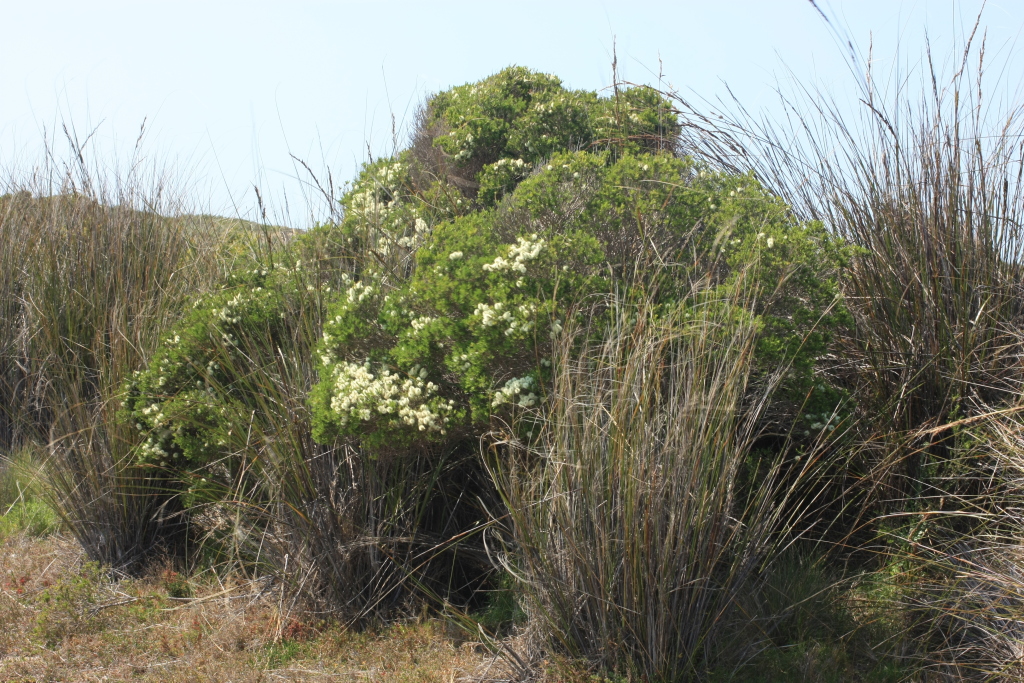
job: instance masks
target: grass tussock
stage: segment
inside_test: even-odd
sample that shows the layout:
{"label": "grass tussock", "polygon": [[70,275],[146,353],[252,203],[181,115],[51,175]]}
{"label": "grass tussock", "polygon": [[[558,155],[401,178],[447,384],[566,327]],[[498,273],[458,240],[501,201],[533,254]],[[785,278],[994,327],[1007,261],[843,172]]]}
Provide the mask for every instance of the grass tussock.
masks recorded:
{"label": "grass tussock", "polygon": [[[875,433],[877,480],[882,485],[922,478],[929,456],[942,458],[948,431],[939,427],[954,420],[983,414],[1012,400],[1020,389],[1020,343],[1024,314],[1020,270],[1024,256],[1022,159],[1018,145],[1024,126],[1021,106],[988,98],[984,43],[977,26],[964,47],[947,69],[934,62],[930,50],[919,74],[891,73],[886,81],[868,65],[857,83],[859,103],[853,112],[825,94],[808,87],[783,96],[788,119],[762,122],[741,113],[721,123],[696,115],[694,124],[709,134],[691,140],[695,149],[725,165],[753,165],[759,178],[786,199],[800,218],[820,221],[860,250],[843,285],[856,324],[843,347],[844,369],[863,406],[875,412],[862,426]],[[903,439],[903,448],[889,448]]]}
{"label": "grass tussock", "polygon": [[492,467],[508,506],[513,552],[508,555],[509,571],[521,577],[526,609],[543,649],[586,659],[596,667],[645,680],[686,680],[713,668],[739,617],[740,603],[758,589],[782,546],[801,532],[798,503],[790,500],[810,471],[807,461],[750,463],[751,446],[758,435],[760,413],[775,381],[770,378],[751,393],[751,361],[755,336],[752,324],[736,323],[734,309],[715,303],[660,317],[648,306],[619,304],[602,339],[577,356],[572,344],[561,345],[548,415],[539,439],[532,446],[513,441],[498,445]]}
{"label": "grass tussock", "polygon": [[160,340],[160,334],[196,292],[208,288],[217,276],[215,241],[187,221],[173,217],[183,209],[170,195],[167,178],[146,175],[138,166],[121,178],[89,167],[79,153],[79,164],[63,169],[45,165],[25,182],[8,184],[0,201],[0,226],[4,247],[0,252],[0,268],[5,274],[0,297],[7,315],[2,334],[4,372],[1,388],[7,429],[0,436],[7,449],[31,442],[46,444],[45,498],[95,561],[116,566],[130,566],[156,546],[168,519],[156,477],[129,465],[128,454],[135,440],[115,418],[121,384],[132,372],[141,367]]}
{"label": "grass tussock", "polygon": [[849,387],[860,409],[853,430],[850,490],[861,496],[857,521],[843,542],[857,551],[871,553],[880,579],[891,586],[884,602],[902,618],[904,650],[928,663],[926,670],[939,680],[1016,680],[1020,677],[1019,584],[1015,568],[1022,538],[1015,511],[1021,503],[1018,467],[1021,370],[1019,358],[1024,332],[1020,270],[1024,257],[1022,162],[1019,143],[1024,124],[1020,103],[991,97],[1000,85],[989,74],[980,19],[962,47],[944,67],[927,51],[920,73],[880,74],[854,55],[850,65],[860,74],[854,110],[809,87],[783,96],[787,119],[760,121],[741,110],[725,118],[704,115],[679,98],[693,124],[692,148],[721,164],[755,168],[759,178],[785,198],[799,217],[822,222],[859,250],[843,283],[855,324],[841,344],[835,372]]}

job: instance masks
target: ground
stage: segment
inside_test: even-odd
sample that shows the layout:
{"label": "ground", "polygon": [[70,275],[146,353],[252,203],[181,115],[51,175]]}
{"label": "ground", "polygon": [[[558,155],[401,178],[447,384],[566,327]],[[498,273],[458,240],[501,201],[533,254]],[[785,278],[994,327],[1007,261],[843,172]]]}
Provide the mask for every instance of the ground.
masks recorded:
{"label": "ground", "polygon": [[57,534],[41,538],[16,532],[0,541],[0,681],[219,681],[236,683],[262,681],[385,681],[396,683],[500,680],[503,666],[478,644],[466,639],[465,634],[437,619],[423,616],[376,630],[358,632],[337,626],[317,626],[282,608],[280,588],[265,580],[226,579],[212,574],[187,580],[167,566],[156,567],[140,578],[117,578],[88,563],[74,540]]}

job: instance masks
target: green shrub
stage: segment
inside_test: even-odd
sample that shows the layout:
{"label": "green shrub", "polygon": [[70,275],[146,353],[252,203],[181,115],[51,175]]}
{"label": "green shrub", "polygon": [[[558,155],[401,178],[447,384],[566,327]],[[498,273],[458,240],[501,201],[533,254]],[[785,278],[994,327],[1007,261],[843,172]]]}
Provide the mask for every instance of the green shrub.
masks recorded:
{"label": "green shrub", "polygon": [[[659,315],[681,320],[712,307],[720,319],[755,329],[754,377],[765,379],[782,363],[791,368],[775,411],[788,429],[811,394],[820,412],[832,414],[840,398],[818,368],[834,334],[847,321],[835,280],[847,250],[815,223],[797,223],[783,202],[765,192],[752,176],[723,174],[674,153],[678,126],[664,99],[646,88],[625,90],[610,98],[566,91],[555,79],[512,68],[494,77],[434,96],[426,107],[421,135],[407,151],[367,164],[342,198],[341,221],[318,227],[234,273],[217,292],[201,298],[169,333],[150,364],[126,385],[123,419],[142,436],[135,462],[173,473],[186,504],[211,503],[218,511],[199,514],[225,542],[284,571],[287,557],[314,577],[303,584],[321,609],[332,601],[360,611],[391,603],[411,570],[405,563],[456,536],[466,549],[479,538],[469,532],[501,504],[477,454],[481,437],[505,425],[526,442],[539,438],[555,371],[553,349],[565,330],[608,321],[607,295],[649,295]],[[481,547],[449,565],[464,578],[443,582],[432,568],[448,549],[414,565],[419,586],[479,586],[486,582],[486,555]],[[752,308],[733,305],[738,293],[760,293]]]}
{"label": "green shrub", "polygon": [[[801,397],[821,386],[820,395],[830,396],[823,380],[815,376],[816,360],[825,354],[834,332],[848,317],[838,297],[836,279],[846,251],[817,224],[795,224],[784,204],[763,191],[751,177],[718,175],[666,154],[618,158],[579,152],[555,155],[507,196],[498,208],[484,209],[436,226],[423,239],[411,278],[397,283],[375,270],[353,280],[329,312],[320,349],[321,381],[312,394],[316,434],[321,441],[357,434],[363,444],[407,444],[417,440],[482,433],[494,415],[512,418],[517,409],[537,406],[549,382],[552,340],[587,301],[621,287],[657,288],[657,300],[665,307],[693,305],[693,283],[708,280],[699,297],[722,297],[750,277],[766,284],[759,304],[757,362],[764,373],[789,363],[789,389]],[[820,409],[832,412],[835,402]]]}
{"label": "green shrub", "polygon": [[433,96],[427,105],[421,133],[425,145],[441,156],[413,146],[413,162],[425,163],[434,178],[442,178],[485,206],[494,204],[535,168],[556,154],[567,151],[646,153],[675,149],[680,127],[673,106],[655,90],[640,86],[618,91],[611,97],[602,98],[592,91],[566,90],[558,78],[521,67],[510,67],[480,82],[459,86]]}
{"label": "green shrub", "polygon": [[217,291],[197,299],[178,324],[168,332],[146,368],[134,374],[124,387],[121,417],[143,436],[135,461],[183,472],[198,471],[215,462],[232,475],[235,471],[238,425],[266,420],[267,382],[279,375],[281,362],[297,357],[310,358],[319,332],[325,301],[336,295],[335,286],[350,279],[346,269],[352,268],[350,245],[339,231],[319,227],[232,272]]}

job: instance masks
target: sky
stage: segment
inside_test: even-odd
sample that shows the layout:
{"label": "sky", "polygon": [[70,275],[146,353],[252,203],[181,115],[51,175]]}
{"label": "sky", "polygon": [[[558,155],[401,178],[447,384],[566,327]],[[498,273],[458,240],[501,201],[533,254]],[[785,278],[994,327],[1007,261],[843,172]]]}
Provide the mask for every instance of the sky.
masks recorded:
{"label": "sky", "polygon": [[146,122],[141,147],[145,162],[173,170],[172,176],[207,212],[253,218],[258,185],[278,222],[301,227],[322,215],[297,156],[325,180],[328,168],[336,186],[353,177],[368,154],[387,154],[404,143],[418,106],[433,92],[485,77],[513,63],[558,75],[568,87],[600,90],[611,85],[613,54],[617,56],[619,76],[632,82],[668,85],[693,98],[712,100],[732,92],[748,109],[772,111],[775,89],[799,82],[853,97],[855,83],[845,59],[847,38],[866,54],[870,42],[875,68],[892,69],[899,49],[901,66],[913,68],[920,59],[926,34],[937,55],[947,55],[965,40],[981,8],[989,62],[1003,65],[1003,80],[1014,87],[1024,79],[1024,65],[1018,45],[1024,25],[1024,2],[1013,0],[819,0],[692,0],[457,2],[408,2],[165,0],[2,0],[5,33],[0,44],[0,172],[11,178],[42,162],[46,139],[58,155],[66,152],[60,137],[64,125],[76,132],[95,162],[110,167],[124,166]]}

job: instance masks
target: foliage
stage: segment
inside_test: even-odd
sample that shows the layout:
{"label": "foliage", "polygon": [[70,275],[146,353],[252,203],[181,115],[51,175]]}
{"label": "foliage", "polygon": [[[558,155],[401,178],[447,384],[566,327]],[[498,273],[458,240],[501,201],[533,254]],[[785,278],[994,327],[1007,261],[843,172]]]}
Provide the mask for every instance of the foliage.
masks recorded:
{"label": "foliage", "polygon": [[[823,384],[813,371],[836,329],[846,323],[845,310],[837,298],[836,274],[847,258],[844,249],[817,224],[794,223],[785,205],[764,192],[751,176],[721,174],[663,151],[649,155],[643,144],[566,151],[623,117],[631,123],[616,134],[623,140],[675,135],[666,101],[642,88],[628,89],[608,98],[565,91],[556,79],[513,67],[475,85],[461,86],[431,98],[427,128],[441,126],[431,145],[459,162],[516,170],[502,182],[501,203],[467,203],[444,175],[425,185],[416,180],[416,149],[368,164],[341,201],[345,212],[340,224],[319,228],[248,270],[234,273],[221,290],[198,302],[128,388],[124,414],[146,438],[138,460],[191,471],[216,461],[235,471],[227,450],[229,432],[261,417],[243,367],[270,367],[279,356],[306,355],[327,306],[318,350],[321,382],[311,392],[314,437],[324,445],[345,437],[374,452],[478,437],[495,417],[507,420],[542,401],[551,376],[551,342],[589,298],[623,287],[658,288],[662,306],[688,306],[692,281],[710,277],[705,299],[724,296],[749,276],[771,284],[759,305],[759,362],[763,370],[789,362],[794,397]],[[319,250],[313,262],[298,255]],[[834,410],[834,397],[820,409]]]}
{"label": "foliage", "polygon": [[[297,331],[295,323],[316,314],[317,296],[304,291],[305,279],[301,264],[291,268],[281,264],[275,272],[259,268],[232,276],[224,289],[200,300],[163,343],[146,369],[137,373],[129,383],[124,400],[124,417],[146,436],[137,459],[141,462],[192,470],[224,457],[230,431],[237,427],[240,417],[250,412],[255,389],[235,373],[237,367],[274,363],[276,350],[289,345]],[[258,338],[263,344],[256,350],[248,342]]]}
{"label": "foliage", "polygon": [[[866,135],[836,128],[827,105],[809,110],[834,123],[802,125],[806,147],[762,135],[762,157],[725,122],[705,139],[687,137],[671,99],[648,87],[615,87],[608,95],[569,89],[554,77],[514,66],[488,78],[436,94],[425,104],[409,147],[366,163],[334,208],[337,220],[301,232],[197,216],[223,234],[210,240],[188,218],[163,216],[140,186],[122,194],[80,183],[0,198],[0,319],[0,436],[4,447],[34,439],[47,448],[43,501],[11,507],[3,525],[51,528],[34,513],[49,508],[100,563],[135,568],[154,550],[181,551],[185,526],[209,559],[279,579],[281,602],[363,626],[433,603],[473,612],[495,584],[493,532],[502,531],[505,581],[481,619],[495,628],[522,622],[544,658],[581,657],[603,677],[665,679],[734,674],[736,662],[759,662],[778,677],[800,668],[809,677],[888,676],[901,669],[885,656],[872,673],[853,660],[874,634],[853,636],[855,613],[823,602],[844,591],[778,559],[783,546],[821,537],[861,552],[878,541],[914,589],[883,598],[903,615],[926,616],[913,637],[998,669],[1008,661],[1020,636],[1000,615],[1017,615],[1016,527],[1019,427],[991,416],[1017,414],[1020,339],[1018,175],[1007,132],[984,136],[979,118],[939,93],[915,129],[896,125],[920,113],[886,110],[874,92]],[[890,515],[836,539],[853,480],[869,484]],[[284,645],[267,656],[281,663],[294,653]],[[905,620],[878,637],[898,641]]]}
{"label": "foliage", "polygon": [[[162,339],[146,366],[124,384],[121,424],[135,433],[134,465],[150,473],[188,513],[192,525],[221,556],[272,568],[307,606],[354,621],[389,612],[414,595],[463,600],[488,581],[489,568],[476,529],[502,505],[477,454],[479,439],[504,424],[528,443],[540,438],[557,365],[553,356],[567,329],[595,331],[612,314],[605,303],[610,293],[650,296],[656,315],[680,321],[709,314],[753,332],[751,367],[756,382],[767,382],[780,364],[790,369],[772,409],[758,414],[792,427],[802,405],[831,415],[840,399],[818,368],[835,332],[848,322],[836,285],[848,251],[818,223],[800,223],[750,175],[723,173],[674,153],[678,126],[664,99],[645,88],[622,89],[609,98],[565,91],[555,79],[512,68],[482,82],[436,95],[425,108],[429,150],[418,146],[367,164],[341,199],[342,218],[261,250],[238,264],[215,291],[199,297]],[[755,290],[758,298],[738,306],[736,296]],[[589,332],[565,342],[584,349]]]}
{"label": "foliage", "polygon": [[790,362],[792,371],[791,389],[804,393],[814,385],[815,360],[825,354],[833,333],[849,318],[837,296],[837,273],[847,254],[818,224],[796,224],[783,204],[763,192],[752,178],[711,173],[686,160],[665,155],[612,157],[578,152],[560,154],[524,181],[497,208],[481,210],[437,226],[424,237],[411,278],[397,284],[375,270],[352,282],[328,315],[321,346],[322,380],[313,395],[317,438],[325,441],[342,434],[359,434],[363,443],[386,443],[456,433],[479,433],[494,413],[509,418],[517,409],[534,407],[550,381],[551,343],[586,300],[620,287],[657,287],[664,306],[692,305],[687,289],[700,278],[711,277],[711,289],[696,297],[723,297],[746,277],[771,284],[759,305],[758,363],[765,370]]}

